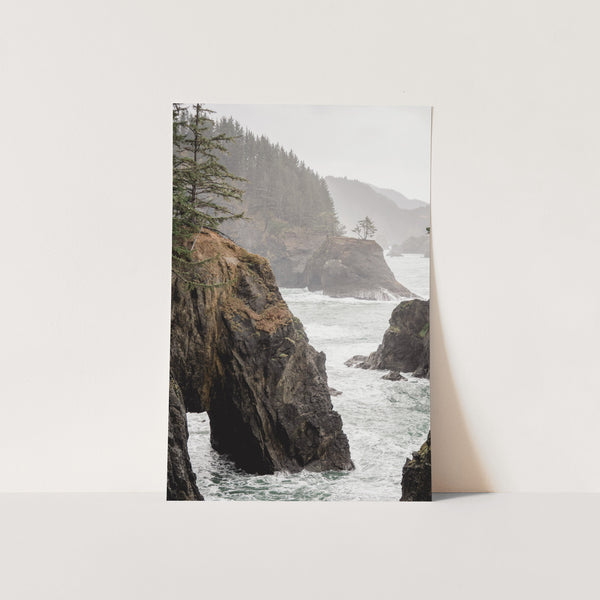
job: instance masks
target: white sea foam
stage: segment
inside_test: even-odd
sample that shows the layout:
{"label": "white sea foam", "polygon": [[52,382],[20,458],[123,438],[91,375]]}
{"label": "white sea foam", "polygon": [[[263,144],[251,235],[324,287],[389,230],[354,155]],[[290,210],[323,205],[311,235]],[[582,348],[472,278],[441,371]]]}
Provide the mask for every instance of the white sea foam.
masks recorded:
{"label": "white sea foam", "polygon": [[[282,294],[291,310],[303,323],[310,341],[315,348],[325,352],[329,385],[343,393],[331,399],[336,410],[341,414],[356,469],[350,472],[311,473],[306,471],[294,474],[282,473],[261,476],[245,474],[210,448],[208,418],[206,414],[188,414],[190,437],[188,445],[193,466],[198,476],[198,487],[208,500],[385,500],[396,501],[400,498],[402,468],[405,461],[423,442],[429,429],[429,381],[408,376],[408,381],[388,381],[380,378],[386,373],[346,367],[343,362],[355,354],[368,354],[377,348],[388,325],[389,318],[398,301],[383,302],[350,298],[336,299],[306,290],[282,289]],[[416,255],[405,257],[386,257],[398,281],[422,297],[429,297],[429,260]]]}
{"label": "white sea foam", "polygon": [[302,289],[294,288],[281,288],[280,290],[284,298],[288,298],[293,301],[297,301],[318,304],[346,304],[350,305],[357,304],[371,304],[375,302],[379,302],[397,304],[398,300],[393,300],[379,299],[375,300],[364,298],[356,298],[352,297],[340,298],[336,298],[325,295],[322,291],[311,292],[306,288]]}

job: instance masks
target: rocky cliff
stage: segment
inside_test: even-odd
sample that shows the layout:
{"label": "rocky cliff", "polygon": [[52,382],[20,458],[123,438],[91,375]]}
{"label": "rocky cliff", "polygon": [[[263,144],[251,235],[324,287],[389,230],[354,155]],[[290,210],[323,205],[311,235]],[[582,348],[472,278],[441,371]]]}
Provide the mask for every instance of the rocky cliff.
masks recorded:
{"label": "rocky cliff", "polygon": [[385,261],[382,248],[375,241],[344,237],[328,237],[307,263],[304,275],[305,285],[312,291],[322,290],[324,294],[334,297],[352,297],[373,300],[392,300],[400,298],[415,298],[414,294],[395,280],[392,272]]}
{"label": "rocky cliff", "polygon": [[279,231],[275,228],[266,226],[256,218],[252,220],[244,220],[232,221],[224,226],[225,233],[244,248],[268,259],[279,287],[290,288],[304,287],[304,270],[308,261],[314,252],[323,242],[326,238],[326,234],[297,227],[286,227]]}
{"label": "rocky cliff", "polygon": [[416,299],[400,303],[393,311],[389,322],[389,326],[378,349],[369,356],[355,356],[347,361],[346,365],[369,369],[375,369],[388,370],[400,373],[411,373],[416,377],[429,378],[429,301]]}
{"label": "rocky cliff", "polygon": [[431,466],[431,431],[418,452],[414,452],[411,459],[407,459],[403,468],[402,477],[402,494],[401,501],[431,501],[432,497]]}
{"label": "rocky cliff", "polygon": [[196,485],[196,476],[192,469],[187,447],[188,432],[185,407],[180,388],[171,376],[169,391],[169,420],[168,437],[167,500],[204,500]]}
{"label": "rocky cliff", "polygon": [[347,437],[342,430],[341,417],[333,410],[325,370],[325,356],[310,346],[301,323],[290,312],[280,294],[268,261],[243,249],[215,232],[207,231],[196,235],[192,255],[195,264],[187,267],[175,265],[172,283],[171,344],[171,370],[180,387],[187,411],[208,411],[213,449],[229,456],[244,471],[255,473],[271,473],[278,470],[298,471],[304,468],[316,471],[353,469]]}

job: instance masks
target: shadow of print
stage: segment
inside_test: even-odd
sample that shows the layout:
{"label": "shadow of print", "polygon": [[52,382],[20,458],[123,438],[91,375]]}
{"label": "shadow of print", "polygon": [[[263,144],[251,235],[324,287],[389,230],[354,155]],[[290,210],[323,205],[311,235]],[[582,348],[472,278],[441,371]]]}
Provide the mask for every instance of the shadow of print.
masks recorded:
{"label": "shadow of print", "polygon": [[447,351],[438,303],[435,273],[435,259],[432,251],[431,262],[431,293],[430,312],[431,334],[431,400],[432,456],[432,492],[456,492],[467,493],[493,491],[493,486],[479,458],[464,417],[460,399],[454,380]]}

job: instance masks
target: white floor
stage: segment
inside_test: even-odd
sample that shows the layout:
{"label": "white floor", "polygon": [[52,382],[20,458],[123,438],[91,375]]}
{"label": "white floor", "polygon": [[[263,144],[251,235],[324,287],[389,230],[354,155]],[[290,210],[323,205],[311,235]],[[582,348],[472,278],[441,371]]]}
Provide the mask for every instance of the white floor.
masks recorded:
{"label": "white floor", "polygon": [[600,598],[598,574],[600,515],[600,495],[455,494],[436,495],[433,504],[378,503],[168,503],[158,494],[36,495],[9,494],[0,496],[0,598],[57,600],[202,598],[219,599],[353,599],[448,598],[509,599]]}

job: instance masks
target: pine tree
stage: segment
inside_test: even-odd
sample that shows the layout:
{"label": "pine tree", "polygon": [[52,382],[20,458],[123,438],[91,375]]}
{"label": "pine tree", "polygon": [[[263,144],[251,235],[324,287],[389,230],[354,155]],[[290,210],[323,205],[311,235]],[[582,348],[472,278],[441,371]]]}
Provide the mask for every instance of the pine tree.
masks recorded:
{"label": "pine tree", "polygon": [[223,221],[240,218],[244,215],[233,210],[231,203],[242,201],[242,190],[236,184],[244,180],[240,177],[232,175],[219,159],[220,155],[227,152],[229,143],[234,139],[224,133],[215,133],[213,121],[207,116],[212,112],[198,104],[193,105],[191,109],[180,104],[173,104],[173,258],[179,261],[190,261],[190,252],[185,244],[191,235],[206,227],[217,230]]}
{"label": "pine tree", "polygon": [[372,220],[366,215],[365,218],[359,221],[352,231],[357,234],[358,238],[365,240],[374,235],[377,230]]}

